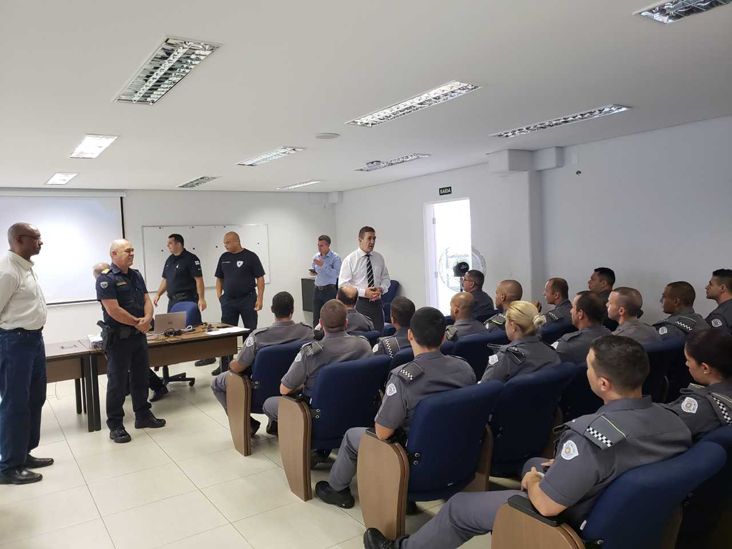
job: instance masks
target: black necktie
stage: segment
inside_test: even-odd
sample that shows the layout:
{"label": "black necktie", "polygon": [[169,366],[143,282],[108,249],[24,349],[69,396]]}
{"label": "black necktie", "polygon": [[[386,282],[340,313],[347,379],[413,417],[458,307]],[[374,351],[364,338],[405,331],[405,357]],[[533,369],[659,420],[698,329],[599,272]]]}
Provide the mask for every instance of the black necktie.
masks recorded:
{"label": "black necktie", "polygon": [[374,287],[374,276],[373,269],[371,261],[371,257],[370,254],[366,254],[367,265],[367,274],[368,284],[369,288]]}

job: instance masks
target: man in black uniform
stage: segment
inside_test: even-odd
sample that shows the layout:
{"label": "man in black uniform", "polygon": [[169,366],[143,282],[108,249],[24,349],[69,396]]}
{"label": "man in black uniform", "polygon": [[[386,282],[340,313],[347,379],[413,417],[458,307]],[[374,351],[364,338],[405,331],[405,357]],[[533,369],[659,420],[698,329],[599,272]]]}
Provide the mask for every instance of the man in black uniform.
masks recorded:
{"label": "man in black uniform", "polygon": [[465,292],[469,292],[473,297],[474,301],[473,313],[473,318],[478,319],[484,322],[488,317],[493,315],[495,311],[493,301],[489,294],[482,290],[485,278],[483,273],[478,270],[469,270],[463,278],[463,288]]}
{"label": "man in black uniform", "polygon": [[[221,322],[236,326],[240,316],[245,327],[251,331],[257,329],[258,317],[257,311],[262,309],[265,282],[264,277],[265,271],[259,258],[253,251],[242,248],[239,235],[235,232],[229,232],[225,234],[223,243],[226,251],[219,259],[215,273],[216,281],[216,292],[221,305]],[[223,371],[227,371],[230,357],[222,357],[221,364],[211,375],[218,375]]]}
{"label": "man in black uniform", "polygon": [[707,316],[706,321],[714,328],[723,328],[732,334],[732,269],[718,269],[713,272],[712,277],[706,287],[706,297],[716,302],[719,306]]}
{"label": "man in black uniform", "polygon": [[184,237],[176,233],[169,235],[167,245],[171,254],[167,259],[163,269],[161,282],[153,302],[156,307],[160,298],[167,289],[168,303],[168,313],[177,302],[196,302],[201,311],[206,310],[206,303],[204,295],[204,284],[201,265],[198,257],[184,248]]}
{"label": "man in black uniform", "polygon": [[106,401],[107,425],[110,430],[110,438],[117,443],[129,442],[131,438],[123,426],[123,405],[125,398],[128,376],[130,381],[130,390],[135,416],[135,428],[157,428],[165,426],[165,420],[156,418],[150,410],[151,406],[147,399],[149,358],[145,333],[150,330],[153,312],[153,307],[142,276],[137,270],[131,268],[134,260],[134,247],[126,240],[114,240],[110,248],[112,268],[101,273],[96,282],[97,298],[102,306],[105,327],[103,331],[104,347],[108,362],[107,369],[108,380]]}
{"label": "man in black uniform", "polygon": [[413,302],[407,298],[402,296],[396,296],[391,304],[390,311],[390,321],[397,331],[392,335],[379,338],[373,349],[374,354],[386,354],[392,359],[401,349],[412,348],[408,338],[408,332],[412,317],[415,311],[415,306]]}

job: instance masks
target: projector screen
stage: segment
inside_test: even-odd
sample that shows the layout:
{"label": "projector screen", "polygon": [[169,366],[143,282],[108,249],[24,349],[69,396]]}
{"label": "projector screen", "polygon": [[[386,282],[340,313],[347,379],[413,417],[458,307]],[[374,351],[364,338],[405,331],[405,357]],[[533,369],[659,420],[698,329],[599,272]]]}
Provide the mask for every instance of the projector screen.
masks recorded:
{"label": "projector screen", "polygon": [[43,244],[40,254],[31,258],[40,284],[48,304],[96,300],[96,295],[92,269],[93,265],[101,261],[109,262],[109,247],[112,240],[123,237],[120,195],[112,195],[92,197],[64,196],[32,196],[0,195],[0,231],[4,239],[9,226],[17,222],[27,222],[37,226],[41,233]]}

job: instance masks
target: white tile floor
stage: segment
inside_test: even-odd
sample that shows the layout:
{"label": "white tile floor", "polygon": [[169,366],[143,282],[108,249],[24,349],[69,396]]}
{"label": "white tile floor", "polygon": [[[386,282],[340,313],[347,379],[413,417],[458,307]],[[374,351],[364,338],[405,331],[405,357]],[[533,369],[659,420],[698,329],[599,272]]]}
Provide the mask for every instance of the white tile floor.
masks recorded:
{"label": "white tile floor", "polygon": [[[172,383],[170,395],[152,406],[155,414],[169,421],[166,427],[156,430],[135,430],[127,398],[125,423],[134,440],[121,446],[110,442],[107,429],[90,434],[86,429],[86,415],[76,415],[72,381],[49,385],[47,402],[44,408],[41,445],[33,454],[42,457],[53,457],[57,463],[42,471],[44,480],[29,486],[0,486],[0,548],[106,549],[185,548],[328,548],[353,549],[362,547],[363,523],[359,506],[344,511],[315,499],[304,503],[289,491],[281,465],[277,440],[263,433],[256,436],[252,455],[244,458],[233,449],[225,414],[209,389],[211,366],[196,368],[187,363],[171,369],[195,375],[198,380],[193,388],[181,383]],[[407,530],[414,531],[440,509],[441,502],[420,503],[421,514],[408,517]],[[469,548],[490,548],[490,536],[481,536],[464,545]],[[313,482],[327,478],[327,470],[313,473]],[[103,410],[105,377],[100,378]]]}

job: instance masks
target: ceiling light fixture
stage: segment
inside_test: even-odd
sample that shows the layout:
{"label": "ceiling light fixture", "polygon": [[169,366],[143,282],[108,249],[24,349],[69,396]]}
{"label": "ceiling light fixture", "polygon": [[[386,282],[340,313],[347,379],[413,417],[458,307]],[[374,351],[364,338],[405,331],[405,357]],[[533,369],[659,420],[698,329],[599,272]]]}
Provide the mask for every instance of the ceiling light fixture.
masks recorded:
{"label": "ceiling light fixture", "polygon": [[346,123],[349,124],[370,127],[410,114],[419,110],[445,102],[461,96],[478,89],[480,86],[468,83],[464,83],[456,81],[451,81],[437,88],[422,93],[407,100],[353,120]]}
{"label": "ceiling light fixture", "polygon": [[45,183],[48,185],[64,185],[68,183],[73,178],[79,174],[77,173],[56,173]]}
{"label": "ceiling light fixture", "polygon": [[92,159],[96,158],[108,147],[116,140],[118,136],[111,136],[87,134],[79,145],[75,149],[71,155],[70,158]]}
{"label": "ceiling light fixture", "polygon": [[276,190],[290,190],[308,186],[323,182],[320,180],[310,180],[307,181],[290,185],[281,187],[277,187]]}
{"label": "ceiling light fixture", "polygon": [[177,186],[180,188],[185,188],[187,189],[196,188],[202,185],[219,178],[219,176],[203,176],[183,184]]}
{"label": "ceiling light fixture", "polygon": [[732,0],[675,0],[655,4],[635,12],[634,15],[639,15],[661,23],[668,24],[675,22],[692,15],[705,12],[718,7],[730,4]]}
{"label": "ceiling light fixture", "polygon": [[429,154],[413,153],[392,159],[385,162],[378,160],[368,162],[362,167],[355,170],[358,171],[368,172],[389,167],[424,158],[430,157]]}
{"label": "ceiling light fixture", "polygon": [[275,150],[264,153],[252,158],[237,163],[238,165],[247,166],[255,166],[269,162],[304,150],[302,147],[284,146]]}
{"label": "ceiling light fixture", "polygon": [[199,41],[173,38],[169,37],[162,43],[148,60],[133,77],[122,92],[117,96],[116,100],[122,102],[152,105],[156,102],[186,76],[190,73],[193,68],[217,49],[219,45]]}
{"label": "ceiling light fixture", "polygon": [[620,113],[629,110],[630,107],[612,104],[582,112],[553,119],[509,130],[502,131],[491,135],[494,137],[511,138],[541,130],[607,116]]}

